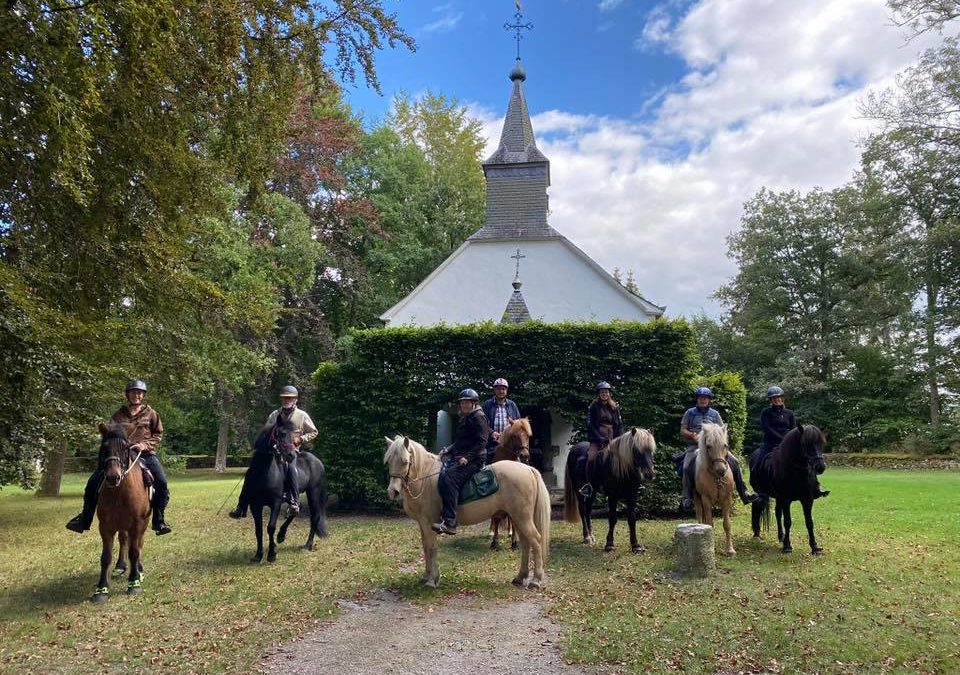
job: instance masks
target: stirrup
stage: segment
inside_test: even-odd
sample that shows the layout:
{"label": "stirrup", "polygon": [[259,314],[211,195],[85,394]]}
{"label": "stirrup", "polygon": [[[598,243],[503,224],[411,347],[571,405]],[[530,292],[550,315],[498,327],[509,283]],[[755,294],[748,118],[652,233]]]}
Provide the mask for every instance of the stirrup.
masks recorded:
{"label": "stirrup", "polygon": [[247,509],[239,506],[233,510],[227,513],[229,517],[235,519],[242,519],[246,517],[247,513]]}
{"label": "stirrup", "polygon": [[585,483],[578,491],[579,494],[585,498],[589,498],[593,496],[594,492],[593,488],[591,483]]}

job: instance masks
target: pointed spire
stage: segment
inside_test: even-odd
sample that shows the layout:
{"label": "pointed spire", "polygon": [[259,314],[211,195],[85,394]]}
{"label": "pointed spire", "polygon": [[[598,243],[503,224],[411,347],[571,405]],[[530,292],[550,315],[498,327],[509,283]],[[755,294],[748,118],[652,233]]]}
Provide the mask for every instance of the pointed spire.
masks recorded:
{"label": "pointed spire", "polygon": [[514,290],[501,319],[501,323],[508,323],[517,324],[532,320],[531,316],[524,299],[520,290],[522,283],[518,280],[511,282]]}
{"label": "pointed spire", "polygon": [[543,162],[549,161],[537,148],[523,89],[526,73],[518,57],[509,77],[514,84],[506,115],[498,149],[484,164],[509,164]]}

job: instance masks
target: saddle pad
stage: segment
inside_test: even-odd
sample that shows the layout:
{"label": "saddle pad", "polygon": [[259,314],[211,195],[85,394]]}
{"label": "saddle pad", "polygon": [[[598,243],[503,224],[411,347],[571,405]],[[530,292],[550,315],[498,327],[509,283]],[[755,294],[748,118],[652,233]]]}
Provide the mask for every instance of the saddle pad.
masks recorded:
{"label": "saddle pad", "polygon": [[499,489],[499,485],[494,471],[489,468],[483,468],[471,477],[460,490],[460,504],[480,499],[496,493]]}

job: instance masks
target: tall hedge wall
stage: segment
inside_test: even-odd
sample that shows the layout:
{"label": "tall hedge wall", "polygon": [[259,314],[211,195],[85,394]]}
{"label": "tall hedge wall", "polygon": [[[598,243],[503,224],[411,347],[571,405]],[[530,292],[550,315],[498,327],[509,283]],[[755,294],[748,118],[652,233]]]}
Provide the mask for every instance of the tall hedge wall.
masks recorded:
{"label": "tall hedge wall", "polygon": [[[649,323],[575,324],[544,324],[535,322],[516,325],[484,324],[452,327],[375,329],[354,332],[341,341],[337,362],[322,363],[316,372],[317,399],[311,409],[322,434],[314,446],[329,470],[331,489],[345,506],[380,504],[385,500],[386,474],[382,464],[383,437],[403,432],[430,447],[435,431],[435,411],[451,407],[461,389],[470,386],[487,398],[496,377],[507,377],[511,384],[510,396],[521,405],[539,406],[560,413],[582,437],[587,407],[594,396],[595,383],[605,379],[614,386],[626,425],[651,427],[662,449],[658,454],[658,466],[664,485],[649,492],[645,511],[654,512],[675,508],[677,486],[671,482],[669,463],[670,446],[679,447],[679,418],[691,399],[691,387],[706,381],[720,389],[730,378],[698,379],[699,361],[692,333],[686,322],[661,320]],[[733,387],[717,399],[722,404],[738,395]]]}

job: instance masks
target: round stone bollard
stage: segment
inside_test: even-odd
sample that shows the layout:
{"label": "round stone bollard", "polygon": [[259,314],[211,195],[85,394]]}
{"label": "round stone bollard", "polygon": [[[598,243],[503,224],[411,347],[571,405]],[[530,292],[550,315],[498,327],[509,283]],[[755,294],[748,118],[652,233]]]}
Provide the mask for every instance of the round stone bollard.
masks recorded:
{"label": "round stone bollard", "polygon": [[694,523],[687,523],[676,526],[675,539],[677,551],[677,575],[686,578],[705,578],[715,573],[714,528],[709,525]]}

